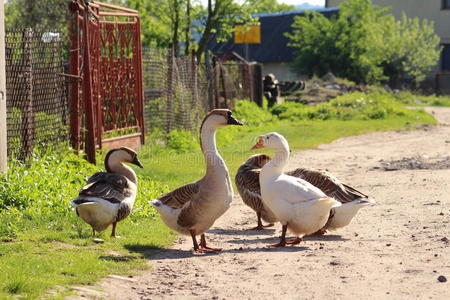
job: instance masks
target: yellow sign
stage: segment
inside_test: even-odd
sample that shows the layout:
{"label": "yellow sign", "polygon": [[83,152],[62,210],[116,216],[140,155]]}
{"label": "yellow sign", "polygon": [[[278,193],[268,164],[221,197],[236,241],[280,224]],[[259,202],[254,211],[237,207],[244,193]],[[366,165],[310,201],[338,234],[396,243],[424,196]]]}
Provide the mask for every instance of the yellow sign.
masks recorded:
{"label": "yellow sign", "polygon": [[244,26],[238,24],[235,28],[234,39],[234,43],[237,44],[257,44],[261,43],[261,35],[260,26],[248,26],[246,32]]}

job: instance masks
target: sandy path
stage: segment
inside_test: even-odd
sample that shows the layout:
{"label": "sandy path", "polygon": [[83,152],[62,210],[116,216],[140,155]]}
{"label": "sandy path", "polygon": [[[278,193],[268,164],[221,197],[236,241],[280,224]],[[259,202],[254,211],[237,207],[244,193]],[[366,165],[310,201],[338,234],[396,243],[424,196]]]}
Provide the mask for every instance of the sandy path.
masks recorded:
{"label": "sandy path", "polygon": [[450,109],[432,108],[439,120],[446,125],[427,127],[416,131],[384,132],[344,138],[312,150],[301,151],[291,157],[290,167],[301,166],[327,169],[377,200],[378,205],[361,210],[350,226],[322,237],[309,237],[299,246],[276,249],[266,249],[265,244],[278,241],[279,225],[273,229],[262,232],[251,232],[239,230],[255,225],[255,214],[236,196],[230,209],[206,235],[210,245],[224,248],[220,254],[192,255],[190,238],[183,237],[170,249],[164,250],[149,260],[154,269],[133,278],[133,282],[127,280],[107,278],[96,286],[105,292],[106,299],[277,299],[282,297],[288,299],[450,299],[450,282],[441,283],[436,279],[443,274],[450,281],[450,242],[444,238],[450,239],[450,170],[404,170],[387,172],[379,168],[381,159],[388,160],[425,155],[432,157],[445,157],[450,155]]}

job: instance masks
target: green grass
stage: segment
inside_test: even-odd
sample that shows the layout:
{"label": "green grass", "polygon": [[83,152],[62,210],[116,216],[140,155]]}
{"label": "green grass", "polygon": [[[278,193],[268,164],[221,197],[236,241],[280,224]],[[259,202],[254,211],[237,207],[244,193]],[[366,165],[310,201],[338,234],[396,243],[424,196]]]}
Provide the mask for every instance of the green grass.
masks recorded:
{"label": "green grass", "polygon": [[109,274],[124,274],[146,267],[145,258],[157,249],[167,247],[176,237],[161,221],[155,211],[146,202],[166,191],[166,186],[143,176],[139,178],[139,192],[132,216],[118,224],[117,230],[122,239],[109,239],[110,228],[100,235],[106,242],[102,244],[93,244],[91,227],[78,218],[67,202],[77,196],[79,190],[84,184],[87,177],[102,168],[91,165],[69,151],[63,151],[59,153],[44,153],[36,154],[30,167],[17,162],[10,163],[8,173],[0,176],[0,271],[0,299],[8,299],[19,295],[27,299],[39,298],[46,294],[50,287],[90,283]]}
{"label": "green grass", "polygon": [[[90,283],[109,274],[126,274],[146,267],[146,258],[157,249],[168,247],[175,240],[175,234],[164,225],[155,211],[146,203],[171,189],[199,178],[204,174],[204,163],[197,136],[184,131],[175,131],[166,136],[157,131],[147,138],[148,144],[139,151],[139,158],[146,168],[136,170],[139,177],[139,192],[134,209],[129,218],[118,224],[118,234],[123,237],[119,239],[109,239],[110,228],[101,235],[106,241],[102,244],[93,244],[90,227],[78,218],[68,202],[76,196],[88,177],[104,167],[91,165],[69,151],[36,153],[29,167],[13,161],[7,175],[0,175],[0,271],[0,299],[12,299],[18,296],[28,299],[43,298],[56,286],[63,286],[56,295],[52,294],[48,298],[57,297],[67,292],[64,286]],[[339,99],[325,107],[309,108],[300,105],[276,107],[282,117],[277,117],[246,102],[238,102],[235,115],[250,125],[244,126],[230,126],[219,130],[217,136],[218,147],[228,166],[232,179],[240,164],[254,152],[249,150],[259,135],[274,131],[281,133],[287,138],[293,150],[317,147],[320,143],[327,143],[341,137],[380,130],[412,129],[415,125],[436,123],[433,117],[420,110],[406,111],[401,100],[390,97],[380,100],[368,95],[363,102],[359,100],[363,95]],[[359,110],[364,113],[355,113],[351,110]],[[342,115],[342,106],[346,112]],[[167,147],[161,142],[166,141]]]}

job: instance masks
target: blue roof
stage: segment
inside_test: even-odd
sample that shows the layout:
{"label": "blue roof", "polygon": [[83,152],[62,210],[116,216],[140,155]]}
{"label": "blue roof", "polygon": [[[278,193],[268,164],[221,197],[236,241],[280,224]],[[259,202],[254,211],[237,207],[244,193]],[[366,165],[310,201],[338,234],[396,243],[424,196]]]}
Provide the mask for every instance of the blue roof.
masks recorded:
{"label": "blue roof", "polygon": [[[304,16],[305,10],[297,10],[288,12],[266,13],[257,14],[253,16],[259,18],[261,29],[261,44],[234,44],[233,37],[224,43],[218,43],[214,38],[210,40],[207,48],[219,56],[230,56],[231,52],[235,52],[245,58],[247,53],[247,60],[261,62],[289,62],[293,60],[293,53],[296,49],[288,46],[289,39],[285,35],[286,32],[292,32],[292,25],[295,16]],[[338,14],[338,8],[321,8],[314,10],[323,14],[327,17]]]}

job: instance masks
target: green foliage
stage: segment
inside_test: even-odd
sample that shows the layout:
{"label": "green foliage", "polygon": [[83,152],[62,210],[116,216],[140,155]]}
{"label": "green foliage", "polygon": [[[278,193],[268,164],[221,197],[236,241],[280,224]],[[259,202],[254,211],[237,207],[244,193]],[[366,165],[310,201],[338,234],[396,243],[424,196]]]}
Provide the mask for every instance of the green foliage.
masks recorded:
{"label": "green foliage", "polygon": [[275,121],[274,116],[268,111],[264,109],[259,107],[256,103],[250,101],[242,100],[237,100],[233,109],[234,115],[238,120],[243,121],[245,125],[250,126],[259,126],[263,124],[268,122]]}
{"label": "green foliage", "polygon": [[256,13],[261,13],[280,12],[284,12],[291,11],[295,9],[295,7],[296,6],[283,3],[280,3],[276,0],[249,0],[248,3],[249,6],[253,7]]}
{"label": "green foliage", "polygon": [[293,121],[298,120],[359,120],[382,119],[397,117],[406,117],[423,119],[421,113],[417,114],[417,112],[406,109],[398,97],[390,93],[381,90],[368,93],[357,92],[343,95],[328,102],[322,103],[316,106],[308,106],[297,103],[285,103],[281,105],[277,105],[272,109],[272,113],[276,115],[281,119],[285,119]]}
{"label": "green foliage", "polygon": [[394,81],[407,77],[417,82],[423,80],[425,75],[437,64],[439,53],[439,37],[434,33],[433,24],[425,20],[421,22],[416,18],[410,19],[403,15],[400,21],[396,21],[392,14],[387,13],[390,9],[382,9],[378,6],[372,4],[370,0],[350,0],[342,2],[340,6],[339,16],[328,19],[318,12],[309,12],[303,17],[297,17],[293,25],[294,31],[290,34],[286,34],[290,40],[290,45],[297,48],[297,56],[293,65],[296,70],[311,75],[316,74],[320,76],[328,72],[332,72],[337,76],[347,78],[356,82],[372,83],[390,79]]}
{"label": "green foliage", "polygon": [[195,149],[198,149],[198,143],[197,139],[193,136],[191,132],[184,130],[174,130],[167,134],[167,147],[174,150],[178,153],[185,153],[191,151]]}

